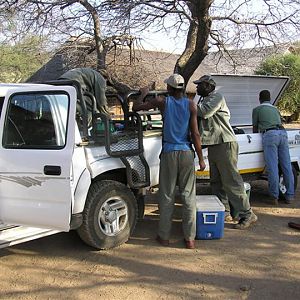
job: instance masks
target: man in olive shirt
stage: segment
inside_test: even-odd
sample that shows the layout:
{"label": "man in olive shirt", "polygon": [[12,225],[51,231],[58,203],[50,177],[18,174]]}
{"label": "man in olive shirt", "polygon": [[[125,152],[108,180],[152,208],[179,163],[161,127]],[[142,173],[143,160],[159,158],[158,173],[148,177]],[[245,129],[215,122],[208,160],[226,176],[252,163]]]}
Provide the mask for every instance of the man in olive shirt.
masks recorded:
{"label": "man in olive shirt", "polygon": [[197,104],[198,114],[198,123],[202,145],[208,146],[208,156],[210,172],[210,183],[213,193],[217,195],[224,204],[226,210],[231,212],[232,217],[239,217],[239,223],[235,225],[235,228],[240,229],[248,228],[251,224],[257,221],[257,216],[253,213],[245,190],[243,181],[240,175],[237,167],[238,155],[238,144],[234,133],[229,122],[230,118],[230,113],[224,97],[219,93],[215,91],[216,84],[210,75],[205,75],[193,82],[197,85],[197,94],[201,96]]}
{"label": "man in olive shirt", "polygon": [[280,169],[282,170],[284,182],[286,187],[285,200],[287,204],[291,203],[294,197],[294,178],[291,166],[287,134],[282,125],[280,114],[277,108],[270,103],[271,98],[269,90],[262,90],[259,95],[260,105],[253,110],[252,115],[253,131],[254,133],[261,132],[264,152],[264,156],[267,168],[268,174],[269,194],[277,205],[279,193],[279,175],[278,164],[280,165]]}
{"label": "man in olive shirt", "polygon": [[108,109],[107,103],[107,99],[105,94],[106,90],[106,81],[102,75],[98,72],[90,68],[76,68],[68,71],[62,75],[59,79],[75,80],[80,84],[83,96],[85,100],[89,110],[91,110],[93,106],[92,101],[89,94],[95,97],[96,100],[97,110],[102,113],[108,116],[110,115]]}

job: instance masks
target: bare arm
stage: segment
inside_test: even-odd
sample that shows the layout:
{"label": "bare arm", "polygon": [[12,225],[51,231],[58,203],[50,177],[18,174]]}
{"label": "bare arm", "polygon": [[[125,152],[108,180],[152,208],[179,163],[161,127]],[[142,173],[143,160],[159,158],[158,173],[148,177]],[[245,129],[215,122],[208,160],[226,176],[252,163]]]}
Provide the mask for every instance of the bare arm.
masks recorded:
{"label": "bare arm", "polygon": [[206,166],[203,157],[201,143],[201,139],[200,134],[198,129],[197,118],[197,110],[196,106],[194,102],[190,101],[190,114],[191,112],[190,121],[190,129],[191,133],[192,141],[194,145],[199,161],[200,170],[202,171],[204,170]]}
{"label": "bare arm", "polygon": [[163,111],[164,105],[164,97],[156,97],[152,99],[149,101],[143,102],[143,101],[149,92],[149,88],[145,87],[140,89],[141,94],[133,104],[132,110],[134,111],[147,110],[158,108],[162,111]]}

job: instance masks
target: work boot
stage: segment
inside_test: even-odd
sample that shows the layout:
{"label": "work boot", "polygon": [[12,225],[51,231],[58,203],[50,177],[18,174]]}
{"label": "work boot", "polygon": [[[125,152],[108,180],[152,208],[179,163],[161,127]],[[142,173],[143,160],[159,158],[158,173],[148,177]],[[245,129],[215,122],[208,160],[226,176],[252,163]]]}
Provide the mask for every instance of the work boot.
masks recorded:
{"label": "work boot", "polygon": [[285,196],[284,202],[287,204],[291,204],[294,200],[294,197],[292,196]]}
{"label": "work boot", "polygon": [[230,215],[226,215],[225,218],[225,222],[232,222],[233,220],[232,216]]}
{"label": "work boot", "polygon": [[230,211],[225,211],[225,215],[224,220],[226,222],[232,222],[233,220],[232,215],[231,217]]}
{"label": "work boot", "polygon": [[240,229],[242,230],[247,228],[252,224],[256,222],[258,218],[257,217],[254,213],[250,213],[252,214],[247,218],[244,217],[240,219],[238,223],[233,227],[236,229]]}
{"label": "work boot", "polygon": [[272,204],[276,206],[278,206],[279,202],[278,204],[278,198],[272,197],[271,198]]}

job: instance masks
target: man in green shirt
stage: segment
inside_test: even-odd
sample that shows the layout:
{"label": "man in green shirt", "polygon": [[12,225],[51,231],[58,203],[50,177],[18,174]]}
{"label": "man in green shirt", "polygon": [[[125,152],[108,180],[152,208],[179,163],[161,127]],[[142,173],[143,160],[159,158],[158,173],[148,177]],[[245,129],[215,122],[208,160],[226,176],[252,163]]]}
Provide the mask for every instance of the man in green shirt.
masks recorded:
{"label": "man in green shirt", "polygon": [[278,163],[283,174],[283,177],[286,188],[285,201],[288,205],[294,200],[294,178],[291,166],[287,134],[283,126],[282,126],[280,114],[277,108],[270,103],[271,98],[269,90],[262,90],[259,95],[260,105],[253,110],[252,115],[253,133],[262,132],[262,140],[264,152],[264,156],[267,168],[268,174],[269,193],[275,204],[278,204],[279,188],[279,174]]}
{"label": "man in green shirt", "polygon": [[62,75],[59,79],[64,79],[77,81],[81,87],[83,97],[86,103],[89,110],[92,110],[93,104],[89,94],[93,95],[95,97],[97,106],[96,109],[100,112],[108,116],[110,115],[108,109],[107,103],[107,99],[105,94],[106,90],[106,81],[102,75],[98,72],[90,68],[76,68],[68,71]]}
{"label": "man in green shirt", "polygon": [[234,133],[229,122],[230,118],[230,113],[223,95],[215,91],[216,84],[212,77],[208,75],[204,75],[198,80],[194,81],[197,86],[197,94],[201,96],[197,104],[198,110],[198,123],[202,145],[208,146],[208,156],[210,172],[210,183],[213,193],[218,196],[225,206],[226,210],[231,212],[232,217],[239,217],[239,222],[234,227],[238,229],[246,229],[253,223],[257,221],[257,216],[253,213],[245,190],[243,181],[240,175],[237,167],[238,155],[238,144]]}

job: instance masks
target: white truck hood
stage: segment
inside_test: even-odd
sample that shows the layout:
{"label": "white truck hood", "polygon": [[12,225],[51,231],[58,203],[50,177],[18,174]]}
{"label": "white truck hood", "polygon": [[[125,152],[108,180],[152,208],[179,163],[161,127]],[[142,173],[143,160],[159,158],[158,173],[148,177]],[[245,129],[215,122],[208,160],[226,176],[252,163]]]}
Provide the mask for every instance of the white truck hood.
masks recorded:
{"label": "white truck hood", "polygon": [[[226,99],[226,101],[231,113],[231,117],[230,122],[232,126],[248,126],[252,125],[252,109],[259,105],[258,95],[261,90],[269,90],[271,94],[271,103],[276,105],[282,94],[288,85],[289,81],[289,77],[262,76],[260,75],[220,75],[216,74],[212,76],[217,83],[216,90],[222,94]],[[199,97],[197,94],[193,101],[198,102]]]}

